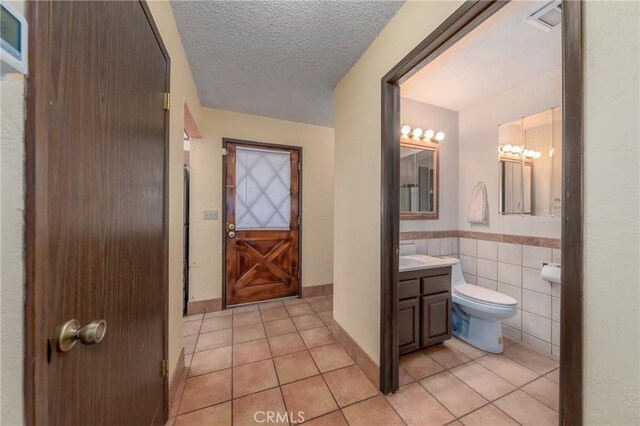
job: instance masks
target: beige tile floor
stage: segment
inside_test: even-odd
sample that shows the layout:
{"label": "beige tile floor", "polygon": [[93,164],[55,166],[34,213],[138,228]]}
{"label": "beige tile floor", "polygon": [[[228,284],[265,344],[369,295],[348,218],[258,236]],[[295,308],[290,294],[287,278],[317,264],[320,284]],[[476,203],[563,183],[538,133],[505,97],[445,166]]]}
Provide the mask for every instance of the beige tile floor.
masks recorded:
{"label": "beige tile floor", "polygon": [[[179,383],[177,395],[171,403],[169,425],[211,425],[292,424],[304,419],[308,425],[438,425],[453,424],[476,425],[555,425],[558,421],[558,362],[522,344],[507,339],[504,355],[488,354],[454,338],[440,345],[401,357],[400,377],[401,389],[389,397],[380,394],[350,357],[335,340],[328,327],[332,321],[332,301],[330,297],[320,296],[308,299],[295,299],[242,307],[220,312],[186,317],[183,324],[187,378]],[[285,415],[289,418],[265,418],[269,411]],[[256,412],[266,412],[254,418]]]}

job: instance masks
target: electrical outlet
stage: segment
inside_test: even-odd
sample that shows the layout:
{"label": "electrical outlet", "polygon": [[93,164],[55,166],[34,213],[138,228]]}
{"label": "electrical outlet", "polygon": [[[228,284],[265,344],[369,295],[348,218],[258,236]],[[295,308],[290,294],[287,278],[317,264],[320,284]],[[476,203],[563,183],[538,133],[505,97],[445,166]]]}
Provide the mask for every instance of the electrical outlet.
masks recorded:
{"label": "electrical outlet", "polygon": [[206,220],[217,220],[218,218],[218,211],[216,210],[203,210],[203,219]]}

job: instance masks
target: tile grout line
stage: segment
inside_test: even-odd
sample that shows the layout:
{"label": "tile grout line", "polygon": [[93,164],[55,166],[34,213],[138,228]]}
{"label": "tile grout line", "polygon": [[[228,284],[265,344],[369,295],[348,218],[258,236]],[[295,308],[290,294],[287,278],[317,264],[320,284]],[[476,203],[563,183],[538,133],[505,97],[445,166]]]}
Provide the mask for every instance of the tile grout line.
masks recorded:
{"label": "tile grout line", "polygon": [[[508,359],[525,368],[533,372],[537,377],[519,386],[517,386],[496,372],[478,363],[480,365],[507,382],[511,385],[516,386],[514,389],[495,399],[491,400],[482,395],[470,386],[463,380],[456,376],[451,370],[488,356],[492,354],[487,353],[481,356],[469,360],[450,368],[446,368],[440,363],[427,354],[421,351],[423,355],[429,357],[431,360],[444,369],[444,370],[425,377],[421,379],[417,379],[409,374],[415,381],[411,383],[417,383],[450,413],[454,418],[453,422],[466,416],[489,405],[494,405],[494,402],[520,390],[556,413],[558,412],[522,388],[546,376],[560,367],[557,367],[548,372],[542,374],[532,370],[520,363],[505,355]],[[481,396],[487,403],[457,418],[434,394],[425,388],[421,381],[434,376],[445,372],[449,372],[471,390]],[[449,349],[469,357],[460,351],[450,347]],[[496,406],[500,411],[505,412],[502,410]],[[507,413],[503,413],[511,418]],[[404,386],[411,384],[410,382]],[[515,343],[513,346],[519,343]]]}

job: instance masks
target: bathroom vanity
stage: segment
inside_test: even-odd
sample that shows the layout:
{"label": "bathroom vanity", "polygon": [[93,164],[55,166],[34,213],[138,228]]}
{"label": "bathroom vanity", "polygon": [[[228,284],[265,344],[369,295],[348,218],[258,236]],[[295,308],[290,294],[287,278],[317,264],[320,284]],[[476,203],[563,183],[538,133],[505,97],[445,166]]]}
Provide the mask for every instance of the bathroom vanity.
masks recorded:
{"label": "bathroom vanity", "polygon": [[400,355],[440,343],[451,338],[451,263],[446,259],[418,255],[400,257],[400,267],[398,289],[398,309],[399,351]]}

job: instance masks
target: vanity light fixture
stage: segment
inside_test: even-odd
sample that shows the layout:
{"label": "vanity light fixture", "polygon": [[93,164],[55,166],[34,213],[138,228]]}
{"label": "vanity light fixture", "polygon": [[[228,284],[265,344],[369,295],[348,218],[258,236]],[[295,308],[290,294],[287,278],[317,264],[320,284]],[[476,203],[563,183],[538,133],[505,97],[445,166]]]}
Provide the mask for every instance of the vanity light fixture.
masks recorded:
{"label": "vanity light fixture", "polygon": [[425,141],[429,141],[434,138],[435,134],[435,131],[431,129],[429,129],[425,131],[424,135],[424,139]]}
{"label": "vanity light fixture", "polygon": [[514,145],[507,144],[500,146],[499,151],[501,154],[505,154],[517,156],[517,157],[521,156],[525,158],[531,158],[536,159],[541,158],[542,155],[541,152],[525,149],[519,145]]}
{"label": "vanity light fixture", "polygon": [[442,130],[437,132],[432,129],[428,129],[424,131],[420,128],[413,129],[407,125],[403,125],[400,131],[403,138],[411,138],[414,140],[421,140],[425,142],[429,142],[436,143],[441,142],[445,139],[446,135]]}

